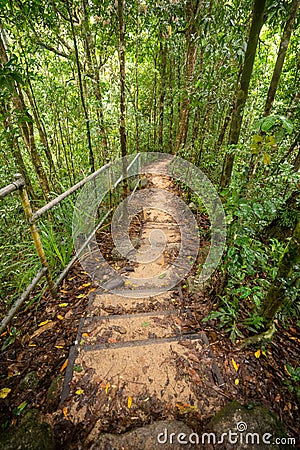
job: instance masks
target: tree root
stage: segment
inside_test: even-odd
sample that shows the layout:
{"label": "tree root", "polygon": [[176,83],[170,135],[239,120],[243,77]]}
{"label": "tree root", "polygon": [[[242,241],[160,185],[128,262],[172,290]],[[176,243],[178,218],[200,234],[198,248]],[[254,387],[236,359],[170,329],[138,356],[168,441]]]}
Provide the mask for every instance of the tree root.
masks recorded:
{"label": "tree root", "polygon": [[252,336],[243,340],[242,341],[240,345],[241,348],[245,348],[253,344],[259,343],[263,341],[271,340],[273,336],[277,330],[274,323],[266,330],[266,331],[260,334]]}

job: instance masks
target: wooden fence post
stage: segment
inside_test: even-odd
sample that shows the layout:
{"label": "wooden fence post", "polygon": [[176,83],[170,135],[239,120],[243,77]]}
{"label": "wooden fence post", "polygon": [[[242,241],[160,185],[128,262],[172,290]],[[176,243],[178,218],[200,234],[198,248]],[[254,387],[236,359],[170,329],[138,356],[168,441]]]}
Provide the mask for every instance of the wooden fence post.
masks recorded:
{"label": "wooden fence post", "polygon": [[[34,220],[32,220],[33,214],[25,184],[19,189],[20,191],[21,200],[25,215],[25,216],[30,227],[31,234],[33,239],[36,250],[42,266],[46,268],[47,270],[45,274],[47,279],[47,281],[52,298],[56,299],[57,295],[49,268],[48,264],[42,244],[40,237],[39,232]],[[18,173],[19,174],[15,174],[15,180],[22,180],[22,175]]]}

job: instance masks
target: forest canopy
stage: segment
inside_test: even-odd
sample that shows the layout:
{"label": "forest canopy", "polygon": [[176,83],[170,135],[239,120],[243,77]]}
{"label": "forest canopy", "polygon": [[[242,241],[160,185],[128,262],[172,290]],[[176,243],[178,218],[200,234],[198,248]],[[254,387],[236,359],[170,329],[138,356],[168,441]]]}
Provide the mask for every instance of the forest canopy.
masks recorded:
{"label": "forest canopy", "polygon": [[[211,313],[229,323],[233,340],[240,332],[236,324],[240,300],[251,298],[251,306],[244,318],[248,328],[258,331],[262,326],[261,303],[278,272],[280,260],[299,219],[299,171],[300,163],[299,140],[299,1],[293,0],[206,2],[192,0],[122,1],[2,1],[0,16],[1,35],[0,43],[1,185],[10,184],[16,171],[22,174],[34,208],[53,198],[107,162],[130,153],[153,151],[172,153],[187,159],[202,169],[219,189],[226,208],[229,230],[227,253],[220,268],[220,285],[216,294],[222,297],[223,310]],[[6,304],[26,286],[38,264],[22,213],[14,197],[1,204],[2,237],[1,242],[1,261],[2,294]],[[70,216],[73,204],[70,200],[58,211],[54,222],[41,223],[41,234],[52,270],[57,271],[66,265],[72,253]],[[284,302],[295,307],[299,277],[290,282],[290,290]],[[228,307],[229,299],[235,306]]]}

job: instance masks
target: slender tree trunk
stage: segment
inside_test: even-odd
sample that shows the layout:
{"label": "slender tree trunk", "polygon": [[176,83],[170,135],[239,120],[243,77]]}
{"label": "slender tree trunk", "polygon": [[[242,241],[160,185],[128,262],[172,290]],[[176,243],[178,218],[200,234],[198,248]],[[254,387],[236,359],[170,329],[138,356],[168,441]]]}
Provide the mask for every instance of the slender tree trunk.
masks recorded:
{"label": "slender tree trunk", "polygon": [[7,144],[10,149],[12,155],[16,166],[22,175],[22,176],[25,181],[26,187],[28,192],[33,199],[35,196],[32,184],[28,174],[24,160],[18,144],[18,141],[16,137],[14,131],[14,127],[10,123],[10,115],[6,105],[2,102],[1,110],[1,114],[3,118],[3,124],[5,131],[5,135]]}
{"label": "slender tree trunk", "polygon": [[269,116],[274,100],[279,82],[282,71],[283,66],[291,36],[299,7],[300,3],[300,0],[293,0],[290,6],[290,10],[281,39],[278,53],[276,62],[273,73],[271,82],[269,88],[264,110],[264,116]]}
{"label": "slender tree trunk", "polygon": [[168,143],[169,152],[172,153],[173,151],[173,129],[174,113],[174,109],[173,88],[173,69],[172,60],[173,59],[169,58],[169,94],[168,92],[169,100],[170,115],[169,118],[169,145]]}
{"label": "slender tree trunk", "polygon": [[49,147],[46,131],[41,119],[33,93],[32,87],[30,82],[29,81],[30,92],[29,90],[25,90],[25,92],[30,104],[34,118],[38,131],[40,139],[42,144],[49,164],[50,176],[55,172],[54,162],[52,156],[51,151]]}
{"label": "slender tree trunk", "polygon": [[[235,105],[233,112],[230,128],[229,140],[228,143],[230,146],[238,144],[241,128],[244,111],[244,109],[248,95],[249,86],[253,68],[259,36],[264,20],[264,13],[266,0],[255,0],[253,6],[252,21],[245,55],[245,59],[239,88]],[[219,187],[224,188],[228,186],[230,182],[234,160],[234,154],[231,150],[230,154],[226,152],[223,164],[222,174]]]}
{"label": "slender tree trunk", "polygon": [[159,107],[159,133],[158,142],[160,151],[164,150],[163,149],[163,143],[164,121],[164,110],[165,106],[166,84],[166,63],[167,47],[166,42],[165,40],[160,42],[161,64],[161,84],[160,88]]}
{"label": "slender tree trunk", "polygon": [[66,4],[67,4],[68,11],[71,28],[72,35],[74,46],[76,64],[78,77],[80,96],[82,106],[84,113],[86,128],[86,132],[88,144],[89,152],[89,161],[92,173],[95,171],[95,161],[94,156],[91,139],[90,126],[90,122],[84,94],[84,89],[81,70],[80,63],[76,36],[74,27],[74,23],[71,8],[68,0],[67,0]]}
{"label": "slender tree trunk", "polygon": [[120,78],[120,123],[119,128],[120,136],[121,154],[123,158],[127,155],[126,136],[125,118],[126,112],[125,82],[125,29],[124,16],[125,0],[117,0],[117,6],[119,26],[119,56]]}
{"label": "slender tree trunk", "polygon": [[83,20],[84,38],[84,44],[87,64],[90,75],[91,74],[93,82],[92,85],[95,97],[97,100],[97,115],[99,118],[99,129],[101,138],[103,154],[103,160],[107,157],[108,153],[108,148],[107,137],[105,127],[103,107],[103,102],[101,90],[100,85],[100,79],[99,66],[96,54],[95,44],[92,36],[89,23],[88,6],[86,0],[82,0],[82,7],[84,22]]}
{"label": "slender tree trunk", "polygon": [[[35,142],[34,135],[33,120],[27,109],[19,83],[14,81],[11,90],[11,97],[13,105],[14,105],[15,113],[18,117],[18,124],[25,144],[31,156],[31,160],[38,178],[44,197],[47,198],[50,191],[49,184],[46,173],[45,173],[41,159],[36,147]],[[3,65],[8,63],[8,59],[5,43],[4,43],[2,30],[0,27],[0,60]]]}
{"label": "slender tree trunk", "polygon": [[189,122],[191,100],[189,91],[192,81],[196,63],[197,55],[197,41],[195,37],[196,31],[194,24],[193,24],[188,31],[186,35],[187,44],[186,59],[186,72],[185,77],[184,96],[182,101],[179,115],[178,130],[176,138],[176,142],[175,153],[177,154],[179,151],[181,146],[185,145]]}
{"label": "slender tree trunk", "polygon": [[136,150],[137,154],[140,150],[139,135],[139,79],[138,75],[139,71],[139,45],[140,23],[140,5],[138,0],[137,2],[137,17],[136,34],[135,57],[135,97],[134,101],[135,105],[135,120],[136,142]]}

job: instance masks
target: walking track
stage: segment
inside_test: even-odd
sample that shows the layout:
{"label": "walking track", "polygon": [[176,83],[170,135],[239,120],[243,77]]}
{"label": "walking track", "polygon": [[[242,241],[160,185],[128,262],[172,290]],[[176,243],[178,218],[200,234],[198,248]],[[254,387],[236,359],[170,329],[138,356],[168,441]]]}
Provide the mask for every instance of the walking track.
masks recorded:
{"label": "walking track", "polygon": [[[204,332],[185,334],[182,325],[181,311],[178,307],[178,287],[156,295],[155,288],[150,282],[148,296],[142,298],[133,290],[134,295],[130,297],[122,295],[123,286],[113,293],[103,291],[94,293],[85,316],[81,321],[76,342],[70,353],[61,405],[66,405],[67,414],[72,422],[79,425],[92,421],[87,441],[92,442],[100,431],[108,430],[113,420],[120,423],[125,420],[140,423],[142,410],[157,408],[158,417],[167,417],[167,413],[175,408],[181,408],[187,411],[197,410],[199,405],[193,390],[193,376],[197,376],[191,369],[188,377],[179,370],[182,364],[189,368],[189,360],[195,358],[199,352],[205,353],[209,376],[215,385],[221,385],[223,381],[217,366],[207,337]],[[179,211],[173,211],[168,192],[174,190],[174,184],[169,176],[162,174],[165,162],[160,162],[159,174],[148,174],[150,189],[145,189],[146,195],[152,195],[152,207],[143,211],[144,220],[140,235],[139,249],[153,251],[153,257],[150,262],[134,264],[130,276],[139,279],[157,277],[169,267],[173,257],[179,252],[181,237],[177,216]],[[157,249],[162,248],[161,233],[152,231],[159,229],[164,233],[165,241],[162,252],[156,257]],[[184,226],[184,218],[180,217],[180,226]]]}

